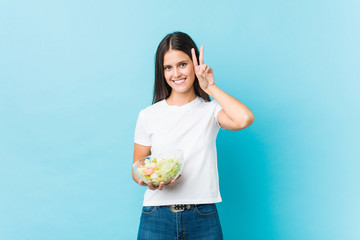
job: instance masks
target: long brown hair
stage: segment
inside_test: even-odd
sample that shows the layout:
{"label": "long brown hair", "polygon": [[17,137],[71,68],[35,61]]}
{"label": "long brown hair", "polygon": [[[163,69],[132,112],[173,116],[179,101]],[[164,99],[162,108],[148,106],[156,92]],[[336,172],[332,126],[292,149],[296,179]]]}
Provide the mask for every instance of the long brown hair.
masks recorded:
{"label": "long brown hair", "polygon": [[[190,36],[185,33],[181,32],[174,32],[169,34],[168,34],[163,38],[158,47],[156,52],[155,65],[155,78],[153,98],[153,104],[169,97],[172,89],[167,83],[164,76],[163,60],[166,52],[171,49],[176,50],[180,50],[186,53],[192,60],[191,48],[194,48],[197,60],[199,63],[199,51],[195,43]],[[194,89],[196,95],[202,98],[206,101],[210,101],[209,95],[201,89],[197,78],[195,73]]]}

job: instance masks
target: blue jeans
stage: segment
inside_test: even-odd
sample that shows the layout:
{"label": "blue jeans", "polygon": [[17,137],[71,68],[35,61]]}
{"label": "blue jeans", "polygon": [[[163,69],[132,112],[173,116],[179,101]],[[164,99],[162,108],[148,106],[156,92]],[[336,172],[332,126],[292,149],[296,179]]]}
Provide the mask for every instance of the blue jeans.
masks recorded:
{"label": "blue jeans", "polygon": [[220,221],[215,203],[211,204],[204,204],[196,205],[195,208],[175,213],[171,211],[169,207],[163,206],[143,206],[137,240],[191,240],[195,239],[199,240],[203,239],[210,240],[222,240],[223,236]]}

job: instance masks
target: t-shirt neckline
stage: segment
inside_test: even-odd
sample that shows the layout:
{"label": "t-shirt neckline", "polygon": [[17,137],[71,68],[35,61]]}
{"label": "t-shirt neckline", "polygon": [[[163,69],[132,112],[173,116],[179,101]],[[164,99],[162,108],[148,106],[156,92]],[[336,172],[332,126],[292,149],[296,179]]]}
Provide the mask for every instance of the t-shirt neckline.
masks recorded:
{"label": "t-shirt neckline", "polygon": [[200,97],[199,96],[195,96],[197,97],[193,100],[192,101],[180,106],[173,105],[169,105],[166,101],[167,100],[163,99],[164,105],[169,108],[174,109],[184,109],[188,108],[197,103],[200,99]]}

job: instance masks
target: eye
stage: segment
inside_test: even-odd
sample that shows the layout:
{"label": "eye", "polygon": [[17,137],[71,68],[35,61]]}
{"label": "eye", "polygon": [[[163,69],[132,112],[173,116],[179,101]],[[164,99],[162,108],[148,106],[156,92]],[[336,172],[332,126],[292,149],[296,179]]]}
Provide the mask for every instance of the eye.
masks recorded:
{"label": "eye", "polygon": [[165,65],[164,70],[168,70],[172,67],[169,66],[166,66]]}
{"label": "eye", "polygon": [[181,63],[180,66],[182,67],[184,67],[188,64],[184,63]]}

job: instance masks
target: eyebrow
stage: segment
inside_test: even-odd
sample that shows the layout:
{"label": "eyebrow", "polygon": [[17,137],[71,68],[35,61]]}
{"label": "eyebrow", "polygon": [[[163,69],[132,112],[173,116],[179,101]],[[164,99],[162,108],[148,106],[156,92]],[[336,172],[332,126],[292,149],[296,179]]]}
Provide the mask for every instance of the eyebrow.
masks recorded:
{"label": "eyebrow", "polygon": [[[177,63],[175,64],[177,65],[183,63],[188,63],[188,60],[184,60],[180,61]],[[164,65],[164,67],[170,66],[172,65]]]}

